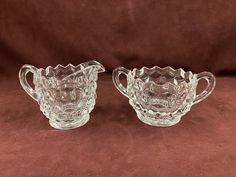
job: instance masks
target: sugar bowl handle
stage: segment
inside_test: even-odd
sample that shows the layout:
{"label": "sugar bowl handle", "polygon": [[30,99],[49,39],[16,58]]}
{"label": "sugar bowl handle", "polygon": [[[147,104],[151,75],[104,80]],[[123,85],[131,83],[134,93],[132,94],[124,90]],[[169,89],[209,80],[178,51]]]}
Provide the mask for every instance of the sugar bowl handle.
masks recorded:
{"label": "sugar bowl handle", "polygon": [[120,81],[119,76],[122,74],[126,75],[126,78],[129,72],[129,70],[123,67],[119,67],[117,68],[114,70],[113,69],[112,78],[113,82],[115,86],[124,96],[128,97],[127,90]]}
{"label": "sugar bowl handle", "polygon": [[198,103],[206,98],[211,94],[215,87],[216,81],[216,79],[212,73],[208,72],[202,72],[198,74],[197,75],[197,79],[198,81],[202,79],[205,79],[207,82],[207,86],[200,94],[196,95],[196,97],[193,103],[194,104]]}
{"label": "sugar bowl handle", "polygon": [[36,73],[37,69],[37,68],[31,65],[25,64],[27,65],[23,65],[20,70],[19,73],[19,77],[20,83],[23,88],[28,94],[30,96],[35,100],[37,101],[37,95],[35,91],[29,84],[26,77],[29,72],[30,72],[34,74]]}

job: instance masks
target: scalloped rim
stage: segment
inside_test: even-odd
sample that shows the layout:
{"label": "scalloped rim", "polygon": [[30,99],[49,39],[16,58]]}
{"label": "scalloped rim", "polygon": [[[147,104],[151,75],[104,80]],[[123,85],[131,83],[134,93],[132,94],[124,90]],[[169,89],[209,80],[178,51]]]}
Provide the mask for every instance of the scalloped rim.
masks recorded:
{"label": "scalloped rim", "polygon": [[63,70],[62,71],[67,69],[69,68],[74,70],[83,69],[84,69],[84,66],[81,64],[76,65],[70,64],[69,64],[65,66],[64,66],[60,64],[56,65],[55,67],[49,66],[48,65],[45,69],[41,69],[44,70],[46,75],[47,75],[51,72],[55,72],[59,70]]}
{"label": "scalloped rim", "polygon": [[[40,72],[45,71],[45,75],[47,75],[51,72],[55,72],[59,70],[65,70],[69,68],[72,70],[76,70],[75,72],[79,71],[80,70],[94,66],[96,66],[97,63],[97,66],[100,66],[100,68],[98,72],[104,72],[105,70],[104,66],[100,63],[95,60],[89,60],[89,61],[81,63],[82,64],[75,65],[71,64],[71,63],[64,66],[60,64],[56,65],[55,67],[51,66],[47,66],[46,68],[39,68]],[[91,65],[88,64],[91,63]],[[92,65],[93,64],[95,65]]]}
{"label": "scalloped rim", "polygon": [[186,80],[190,80],[192,79],[194,75],[191,71],[187,71],[187,72],[182,69],[183,68],[173,69],[172,67],[168,66],[163,68],[156,66],[150,68],[145,66],[139,69],[135,68],[132,70],[131,71],[132,76],[137,76],[138,71],[139,72],[138,77],[142,77],[143,75],[148,73],[148,75],[150,75],[158,71],[160,74],[164,74],[168,72],[173,72],[173,76],[181,76],[186,82]]}

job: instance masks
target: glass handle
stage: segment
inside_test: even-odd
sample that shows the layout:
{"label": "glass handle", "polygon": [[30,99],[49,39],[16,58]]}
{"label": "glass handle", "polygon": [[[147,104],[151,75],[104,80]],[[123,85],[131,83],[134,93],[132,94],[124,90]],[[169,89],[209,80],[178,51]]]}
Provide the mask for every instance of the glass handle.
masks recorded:
{"label": "glass handle", "polygon": [[34,75],[37,70],[37,68],[31,65],[23,65],[20,70],[19,73],[19,77],[20,83],[23,88],[28,94],[30,96],[35,100],[37,101],[37,95],[35,91],[29,84],[26,77],[29,72],[32,72]]}
{"label": "glass handle", "polygon": [[201,93],[197,95],[193,103],[194,104],[198,103],[206,98],[211,94],[215,87],[216,81],[216,79],[212,73],[208,72],[204,72],[197,74],[197,80],[200,81],[198,80],[205,79],[207,81],[207,85],[206,89],[204,89]]}
{"label": "glass handle", "polygon": [[114,70],[113,71],[112,76],[113,82],[115,86],[124,96],[128,97],[127,91],[127,87],[126,89],[122,84],[119,79],[120,74],[123,74],[127,76],[129,72],[129,70],[123,67],[119,67]]}

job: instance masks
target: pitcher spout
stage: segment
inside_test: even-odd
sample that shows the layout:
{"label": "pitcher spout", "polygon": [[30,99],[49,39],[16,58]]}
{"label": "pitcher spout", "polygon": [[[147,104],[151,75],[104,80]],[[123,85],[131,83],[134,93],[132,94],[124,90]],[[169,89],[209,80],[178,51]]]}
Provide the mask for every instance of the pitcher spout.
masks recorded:
{"label": "pitcher spout", "polygon": [[[88,61],[80,64],[76,66],[75,66],[71,64],[70,64],[65,67],[61,66],[60,67],[65,68],[73,68],[68,70],[70,71],[70,72],[66,74],[63,78],[60,79],[61,81],[66,80],[69,78],[76,76],[79,74],[85,72],[83,71],[88,71],[92,70],[93,72],[102,73],[100,72],[105,72],[105,67],[100,63],[94,60],[90,60],[92,61]],[[55,68],[59,67],[59,66],[58,66]]]}
{"label": "pitcher spout", "polygon": [[94,60],[92,60],[87,62],[86,62],[82,64],[84,67],[84,68],[93,66],[94,67],[96,68],[98,73],[105,72],[105,67],[100,63]]}

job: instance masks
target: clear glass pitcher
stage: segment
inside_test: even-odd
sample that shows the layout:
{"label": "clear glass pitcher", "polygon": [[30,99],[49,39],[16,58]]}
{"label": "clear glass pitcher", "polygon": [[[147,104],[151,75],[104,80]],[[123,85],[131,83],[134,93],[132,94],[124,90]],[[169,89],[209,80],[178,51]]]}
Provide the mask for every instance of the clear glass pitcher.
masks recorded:
{"label": "clear glass pitcher", "polygon": [[[39,68],[39,69],[31,65],[23,65],[19,72],[19,76],[20,82],[23,88],[32,98],[38,102],[40,109],[47,118],[49,118],[49,122],[52,127],[59,129],[70,129],[79,127],[85,124],[90,118],[89,114],[93,109],[95,104],[97,83],[97,77],[98,73],[106,71],[103,65],[96,61],[89,61],[75,66],[70,64],[66,66],[58,65],[55,67],[48,66],[46,69]],[[33,73],[33,77],[34,89],[30,86],[26,78],[28,72]]]}
{"label": "clear glass pitcher", "polygon": [[[140,69],[136,69],[136,68],[131,71],[123,67],[119,67],[114,70],[112,76],[114,84],[119,91],[124,95],[129,98],[129,102],[132,106],[136,112],[139,119],[145,123],[150,125],[155,126],[165,127],[173,125],[177,123],[181,120],[181,117],[187,113],[193,105],[203,100],[209,96],[213,90],[216,84],[216,80],[213,74],[208,72],[203,72],[198,74],[194,74],[190,71],[186,72],[181,68],[176,70],[170,67],[161,68],[156,66],[152,68],[144,67]],[[198,83],[200,79],[204,79],[208,82],[206,89],[197,95],[196,90]],[[119,80],[120,73],[127,76],[127,88],[125,88]]]}

